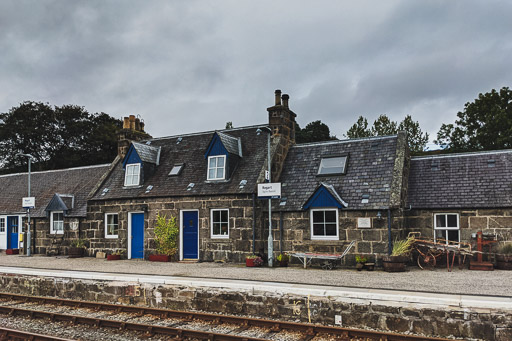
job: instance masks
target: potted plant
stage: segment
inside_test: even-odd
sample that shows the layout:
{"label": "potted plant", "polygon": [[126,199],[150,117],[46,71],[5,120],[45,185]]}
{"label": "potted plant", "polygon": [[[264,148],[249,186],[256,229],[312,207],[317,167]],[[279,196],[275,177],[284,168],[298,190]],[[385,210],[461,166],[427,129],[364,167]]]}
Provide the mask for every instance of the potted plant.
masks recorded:
{"label": "potted plant", "polygon": [[116,260],[120,260],[122,257],[124,253],[124,250],[120,249],[113,252],[112,253],[107,255],[107,260],[109,261]]}
{"label": "potted plant", "polygon": [[176,218],[172,215],[168,220],[164,214],[164,217],[158,214],[156,223],[154,228],[155,232],[156,254],[150,255],[149,258],[150,261],[154,261],[167,262],[173,258],[177,253],[178,248],[177,246],[177,242],[179,234],[179,229],[176,222]]}
{"label": "potted plant", "polygon": [[359,271],[363,270],[364,266],[365,268],[365,263],[366,263],[368,259],[364,256],[358,255],[356,255],[356,269]]}
{"label": "potted plant", "polygon": [[507,243],[500,248],[499,251],[496,256],[497,263],[497,267],[498,269],[507,270],[512,270],[512,243]]}
{"label": "potted plant", "polygon": [[382,257],[384,270],[388,272],[401,272],[405,271],[407,262],[409,261],[410,255],[414,241],[414,237],[410,237],[404,240],[395,241],[392,251],[391,255],[387,255]]}
{"label": "potted plant", "polygon": [[288,254],[284,253],[280,253],[277,257],[276,259],[280,267],[287,267],[290,259],[290,257]]}
{"label": "potted plant", "polygon": [[260,257],[256,255],[250,255],[246,257],[246,266],[249,267],[254,267],[261,266],[263,263],[263,259]]}
{"label": "potted plant", "polygon": [[68,257],[71,258],[80,258],[84,256],[84,254],[86,247],[86,240],[84,239],[80,239],[80,238],[72,241],[68,250]]}
{"label": "potted plant", "polygon": [[15,255],[19,254],[19,249],[7,249],[6,251],[6,255]]}

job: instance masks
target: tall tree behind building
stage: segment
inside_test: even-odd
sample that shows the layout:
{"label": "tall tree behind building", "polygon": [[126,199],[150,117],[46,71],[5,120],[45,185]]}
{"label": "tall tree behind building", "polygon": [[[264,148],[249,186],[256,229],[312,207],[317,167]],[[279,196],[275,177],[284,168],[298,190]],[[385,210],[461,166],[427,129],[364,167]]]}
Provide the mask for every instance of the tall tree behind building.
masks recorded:
{"label": "tall tree behind building", "polygon": [[408,141],[411,152],[416,153],[420,153],[424,151],[428,142],[429,136],[427,132],[424,133],[421,129],[418,121],[413,121],[411,116],[407,115],[400,123],[391,120],[385,115],[380,115],[374,122],[372,127],[368,127],[368,120],[362,116],[358,118],[357,122],[352,125],[348,130],[345,136],[349,138],[361,138],[375,136],[380,136],[393,135],[400,131],[406,131],[407,133]]}
{"label": "tall tree behind building", "polygon": [[330,135],[330,130],[328,126],[319,120],[312,122],[308,123],[302,130],[296,122],[296,136],[295,134],[296,144],[305,143],[318,142],[332,140],[337,140],[336,136]]}
{"label": "tall tree behind building", "polygon": [[46,103],[26,101],[4,113],[0,114],[0,172],[5,173],[21,171],[26,171],[27,159],[16,155],[20,153],[31,154],[34,158],[34,170],[45,170],[105,163],[111,162],[115,158],[117,150],[117,137],[116,133],[122,126],[122,122],[104,113],[91,114],[83,107],[75,105],[52,106]]}
{"label": "tall tree behind building", "polygon": [[447,151],[458,152],[504,149],[512,148],[512,91],[508,87],[504,87],[498,91],[494,89],[485,94],[480,93],[475,101],[466,103],[463,111],[457,113],[458,119],[454,124],[443,124],[437,134],[437,140],[434,142]]}

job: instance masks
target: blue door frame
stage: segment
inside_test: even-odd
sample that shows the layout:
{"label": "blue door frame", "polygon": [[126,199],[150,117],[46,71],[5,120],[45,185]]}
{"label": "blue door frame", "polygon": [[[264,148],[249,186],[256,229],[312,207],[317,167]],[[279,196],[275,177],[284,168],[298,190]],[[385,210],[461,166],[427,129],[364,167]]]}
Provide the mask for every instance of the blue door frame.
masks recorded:
{"label": "blue door frame", "polygon": [[135,259],[140,259],[144,258],[144,213],[131,213],[131,245],[130,258]]}
{"label": "blue door frame", "polygon": [[8,216],[7,219],[7,229],[8,233],[7,240],[7,248],[10,249],[16,249],[19,247],[18,242],[19,221],[19,217],[15,216]]}
{"label": "blue door frame", "polygon": [[183,259],[198,259],[198,246],[199,242],[198,237],[198,211],[182,211],[182,220],[181,227],[182,225],[183,245]]}

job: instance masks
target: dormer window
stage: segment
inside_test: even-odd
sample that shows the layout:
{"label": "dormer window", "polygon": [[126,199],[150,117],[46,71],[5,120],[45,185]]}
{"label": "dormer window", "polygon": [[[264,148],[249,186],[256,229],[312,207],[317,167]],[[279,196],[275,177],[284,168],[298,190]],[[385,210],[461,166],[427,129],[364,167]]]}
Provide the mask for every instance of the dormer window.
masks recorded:
{"label": "dormer window", "polygon": [[208,157],[208,171],[207,180],[224,180],[225,178],[225,174],[226,156],[224,155],[219,155],[215,156],[212,156]]}
{"label": "dormer window", "polygon": [[338,157],[328,157],[322,158],[320,164],[317,175],[326,175],[341,174],[345,174],[347,156],[340,156]]}
{"label": "dormer window", "polygon": [[125,180],[124,185],[127,186],[135,186],[139,185],[140,179],[140,164],[128,164],[126,165],[125,176]]}

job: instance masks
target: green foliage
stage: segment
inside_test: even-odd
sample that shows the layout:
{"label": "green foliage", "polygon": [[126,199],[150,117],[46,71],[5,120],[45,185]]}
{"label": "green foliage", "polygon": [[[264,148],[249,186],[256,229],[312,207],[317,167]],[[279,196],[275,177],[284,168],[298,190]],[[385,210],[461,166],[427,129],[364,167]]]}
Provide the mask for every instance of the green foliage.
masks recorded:
{"label": "green foliage", "polygon": [[308,123],[304,129],[301,129],[299,125],[296,122],[295,131],[295,139],[298,144],[302,143],[321,142],[321,141],[336,140],[336,136],[331,136],[329,127],[325,124],[319,120],[312,122]]}
{"label": "green foliage", "polygon": [[402,240],[399,241],[395,240],[392,251],[391,256],[398,256],[405,255],[409,254],[412,250],[412,246],[413,246],[415,240],[413,237],[409,237],[408,239]]}
{"label": "green foliage", "polygon": [[117,154],[117,132],[121,127],[122,122],[104,113],[96,114],[90,114],[82,107],[74,105],[66,105],[53,107],[46,103],[26,101],[4,113],[0,113],[0,156],[2,172],[26,171],[28,159],[16,156],[17,153],[31,154],[34,158],[34,170],[40,170],[64,168],[111,162]]}
{"label": "green foliage", "polygon": [[176,218],[172,215],[169,220],[165,215],[163,216],[158,214],[156,223],[154,228],[155,234],[156,250],[158,254],[173,256],[177,253],[178,248],[177,244],[179,233],[179,229],[177,225]]}
{"label": "green foliage", "polygon": [[285,262],[289,261],[290,257],[288,254],[284,253],[282,254],[280,253],[276,258],[276,260],[280,262],[284,261]]}
{"label": "green foliage", "polygon": [[76,239],[71,242],[70,246],[74,248],[86,248],[86,240],[84,239]]}
{"label": "green foliage", "polygon": [[363,264],[367,262],[368,260],[368,258],[364,256],[358,255],[356,255],[356,261],[357,263],[361,263]]}
{"label": "green foliage", "polygon": [[493,89],[489,92],[485,94],[479,94],[477,99],[472,102],[466,103],[463,111],[456,114],[458,118],[454,124],[443,124],[437,134],[437,140],[434,142],[439,145],[444,149],[454,152],[460,152],[503,149],[512,148],[512,91],[507,87],[503,87],[499,92]]}
{"label": "green foliage", "polygon": [[247,256],[246,255],[246,259],[252,259],[261,258],[257,255],[251,254]]}
{"label": "green foliage", "polygon": [[500,255],[501,254],[512,255],[512,243],[506,243],[508,244],[504,244],[499,250]]}
{"label": "green foliage", "polygon": [[368,127],[368,120],[362,116],[359,117],[356,123],[349,128],[345,136],[349,138],[362,138],[376,136],[384,136],[397,134],[399,130],[407,133],[408,142],[411,152],[415,153],[419,153],[425,150],[429,137],[428,133],[422,131],[418,122],[413,121],[411,116],[407,115],[400,123],[391,120],[385,115],[380,115],[374,122],[372,127]]}
{"label": "green foliage", "polygon": [[231,129],[233,128],[233,124],[232,121],[228,121],[227,123],[226,121],[225,129]]}

